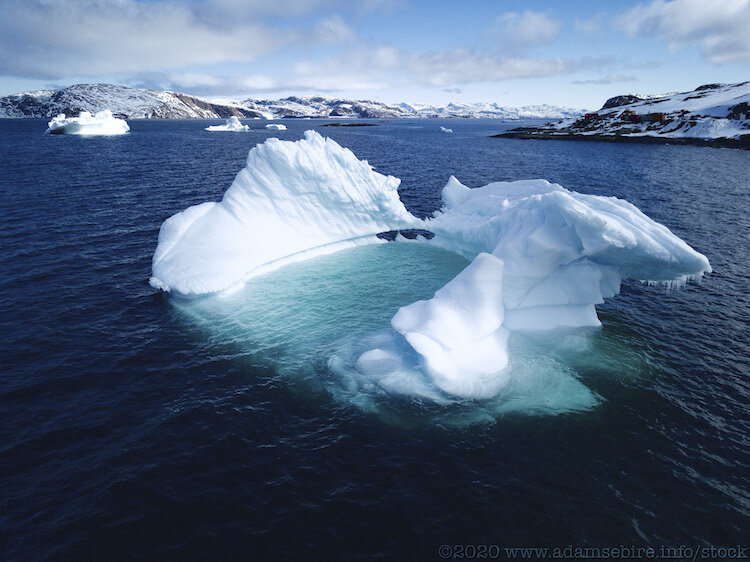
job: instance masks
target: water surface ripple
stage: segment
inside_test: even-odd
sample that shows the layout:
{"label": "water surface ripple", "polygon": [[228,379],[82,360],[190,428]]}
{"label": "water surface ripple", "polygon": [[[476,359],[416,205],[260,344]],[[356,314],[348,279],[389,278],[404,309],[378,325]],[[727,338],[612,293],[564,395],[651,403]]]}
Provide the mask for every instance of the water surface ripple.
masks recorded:
{"label": "water surface ripple", "polygon": [[[467,185],[541,177],[578,191],[626,198],[708,257],[716,271],[702,283],[675,292],[627,281],[620,296],[599,307],[604,326],[593,340],[596,352],[569,365],[578,379],[602,399],[593,409],[556,415],[505,413],[474,424],[441,423],[428,406],[405,398],[384,397],[380,415],[329,392],[324,366],[311,349],[311,373],[322,373],[319,389],[311,376],[297,382],[279,369],[286,344],[283,334],[254,350],[190,321],[182,309],[147,286],[158,229],[164,219],[190,205],[219,198],[243,165],[248,149],[271,135],[258,124],[247,134],[210,134],[204,121],[133,121],[131,134],[112,138],[45,137],[40,120],[0,120],[0,271],[0,412],[0,547],[5,559],[66,558],[434,559],[441,543],[498,544],[504,546],[746,544],[750,518],[750,378],[750,211],[750,152],[702,147],[491,139],[510,124],[477,120],[392,121],[365,128],[320,128],[320,121],[293,121],[277,136],[294,140],[314,126],[384,172],[402,178],[400,192],[409,210],[424,217],[438,208],[440,188],[452,173]],[[440,134],[439,125],[453,128],[454,135]]]}

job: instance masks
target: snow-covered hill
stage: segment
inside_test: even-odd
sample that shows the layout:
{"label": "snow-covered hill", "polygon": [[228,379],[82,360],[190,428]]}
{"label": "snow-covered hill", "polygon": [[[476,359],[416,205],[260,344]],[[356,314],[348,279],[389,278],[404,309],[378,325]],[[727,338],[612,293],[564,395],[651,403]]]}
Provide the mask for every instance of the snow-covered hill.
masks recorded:
{"label": "snow-covered hill", "polygon": [[443,106],[404,103],[393,105],[367,100],[349,100],[319,96],[291,97],[278,100],[207,100],[181,93],[132,88],[107,84],[79,84],[55,91],[47,90],[10,95],[0,98],[0,117],[25,117],[50,118],[60,113],[76,115],[81,111],[96,112],[109,109],[117,116],[127,118],[227,118],[233,116],[244,118],[258,117],[267,119],[316,117],[369,118],[389,119],[396,118],[445,117],[518,119],[523,118],[541,118],[558,119],[582,115],[584,110],[544,105],[515,108],[486,103],[468,104],[450,104]]}
{"label": "snow-covered hill", "polygon": [[231,116],[246,117],[260,117],[258,112],[228,105],[218,104],[183,94],[143,89],[139,89],[107,84],[79,84],[55,91],[46,90],[12,95],[0,98],[0,116],[50,118],[60,113],[68,115],[76,115],[82,111],[93,113],[104,110],[110,110],[117,116],[127,118],[227,118]]}
{"label": "snow-covered hill", "polygon": [[578,109],[547,105],[548,104],[517,107],[511,107],[501,106],[495,103],[483,103],[463,104],[451,103],[446,106],[439,106],[419,104],[408,104],[402,103],[398,105],[419,117],[460,118],[491,118],[514,119],[526,118],[557,119],[580,116],[585,113],[585,109]]}
{"label": "snow-covered hill", "polygon": [[599,112],[587,114],[581,118],[565,119],[538,127],[515,130],[505,136],[518,136],[542,138],[600,138],[609,137],[630,140],[641,138],[670,140],[677,139],[689,139],[704,140],[731,139],[745,143],[750,140],[750,81],[736,84],[710,84],[701,86],[692,91],[660,96],[641,97],[636,95],[618,96],[608,100]]}

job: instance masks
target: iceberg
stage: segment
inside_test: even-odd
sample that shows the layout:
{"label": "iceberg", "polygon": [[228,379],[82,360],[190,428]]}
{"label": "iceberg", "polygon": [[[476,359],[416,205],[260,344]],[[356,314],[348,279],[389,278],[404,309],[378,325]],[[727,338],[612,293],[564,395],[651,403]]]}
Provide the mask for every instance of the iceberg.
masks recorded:
{"label": "iceberg", "polygon": [[230,116],[226,121],[224,125],[218,125],[210,126],[205,128],[206,131],[211,131],[236,132],[243,132],[249,130],[249,126],[242,124],[239,119],[235,116]]}
{"label": "iceberg", "polygon": [[183,296],[193,296],[227,290],[254,276],[287,263],[357,245],[384,242],[376,235],[385,231],[417,227],[423,223],[407,211],[397,193],[400,179],[376,173],[367,162],[358,160],[352,152],[313,131],[306,131],[304,139],[294,142],[272,138],[250,150],[245,168],[240,171],[220,203],[210,202],[191,207],[167,219],[160,229],[158,243],[153,259],[151,286]]}
{"label": "iceberg", "polygon": [[265,126],[266,129],[273,130],[287,130],[287,127],[282,124],[270,123]]}
{"label": "iceberg", "polygon": [[453,133],[453,131],[452,129],[441,126],[440,129],[442,133]]}
{"label": "iceberg", "polygon": [[[429,242],[473,260],[469,267],[427,301],[418,301],[399,310],[390,323],[421,356],[424,368],[438,387],[448,393],[466,397],[484,397],[494,394],[508,379],[507,333],[601,326],[594,306],[618,294],[623,278],[680,285],[711,271],[707,258],[625,200],[577,193],[543,180],[500,182],[471,190],[452,176],[442,191],[443,208],[422,226],[436,235]],[[499,295],[490,290],[490,278],[499,289]]]}
{"label": "iceberg", "polygon": [[304,139],[294,142],[271,139],[251,149],[245,166],[220,201],[193,206],[164,221],[153,258],[151,286],[178,296],[190,297],[232,290],[250,279],[288,263],[360,245],[384,243],[376,234],[394,230],[419,229],[434,233],[430,240],[419,236],[418,241],[464,256],[470,263],[430,298],[406,304],[391,319],[393,345],[374,347],[361,353],[355,367],[368,377],[392,380],[416,355],[420,372],[444,395],[469,399],[494,397],[511,383],[514,359],[508,348],[512,333],[544,333],[550,330],[600,326],[595,306],[616,295],[624,278],[679,286],[712,270],[707,258],[623,199],[577,193],[542,179],[494,183],[471,190],[452,176],[442,191],[443,206],[431,218],[419,219],[408,212],[397,195],[399,179],[378,173],[348,150],[315,132],[307,131]]}
{"label": "iceberg", "polygon": [[131,129],[125,120],[114,117],[110,110],[105,110],[96,113],[95,115],[85,111],[81,111],[78,117],[66,117],[65,114],[60,114],[52,119],[48,124],[47,133],[54,134],[85,135],[118,135],[126,133]]}

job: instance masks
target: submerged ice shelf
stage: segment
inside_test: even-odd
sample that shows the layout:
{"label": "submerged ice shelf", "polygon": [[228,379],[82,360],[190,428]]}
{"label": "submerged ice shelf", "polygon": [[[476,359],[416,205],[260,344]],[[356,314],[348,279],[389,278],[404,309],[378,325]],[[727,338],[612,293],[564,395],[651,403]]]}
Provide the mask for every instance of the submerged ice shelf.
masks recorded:
{"label": "submerged ice shelf", "polygon": [[406,304],[392,317],[392,335],[359,355],[355,368],[372,379],[392,380],[415,367],[404,354],[419,357],[417,368],[443,395],[470,398],[491,398],[512,382],[514,359],[509,353],[508,334],[599,325],[595,305],[618,293],[623,278],[680,284],[712,270],[706,258],[625,200],[576,193],[542,180],[495,183],[471,190],[452,177],[442,191],[443,207],[431,219],[421,220],[407,212],[397,193],[398,179],[375,172],[367,162],[358,160],[352,152],[310,130],[301,141],[291,142],[272,139],[250,151],[246,165],[220,202],[199,204],[171,217],[162,226],[153,260],[152,286],[179,296],[195,296],[226,291],[279,266],[359,245],[382,243],[377,233],[403,229],[422,229],[434,232],[434,238],[420,242],[449,250],[471,261],[467,267],[429,299]]}
{"label": "submerged ice shelf", "polygon": [[52,119],[48,124],[47,133],[54,134],[83,135],[118,135],[126,133],[131,129],[125,120],[114,117],[111,111],[106,110],[98,112],[92,116],[90,112],[81,111],[78,117],[66,117],[65,114],[61,114]]}

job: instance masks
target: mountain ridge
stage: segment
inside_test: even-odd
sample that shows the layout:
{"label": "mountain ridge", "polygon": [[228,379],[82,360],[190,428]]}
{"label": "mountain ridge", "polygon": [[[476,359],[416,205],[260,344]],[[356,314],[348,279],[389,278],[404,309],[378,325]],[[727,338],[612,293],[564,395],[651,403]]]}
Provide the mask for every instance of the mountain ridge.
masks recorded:
{"label": "mountain ridge", "polygon": [[586,110],[544,104],[519,107],[507,107],[492,103],[461,104],[452,102],[444,106],[406,103],[391,104],[370,100],[352,100],[315,95],[305,96],[292,96],[277,100],[250,99],[213,101],[183,93],[134,88],[110,84],[78,84],[55,90],[39,90],[0,97],[0,118],[51,118],[61,113],[76,115],[82,111],[95,112],[108,109],[121,118],[134,119],[227,118],[233,116],[241,118],[262,118],[267,119],[319,117],[358,118],[423,118],[444,117],[517,119],[522,118],[543,118],[556,119],[581,116]]}

